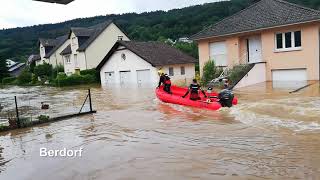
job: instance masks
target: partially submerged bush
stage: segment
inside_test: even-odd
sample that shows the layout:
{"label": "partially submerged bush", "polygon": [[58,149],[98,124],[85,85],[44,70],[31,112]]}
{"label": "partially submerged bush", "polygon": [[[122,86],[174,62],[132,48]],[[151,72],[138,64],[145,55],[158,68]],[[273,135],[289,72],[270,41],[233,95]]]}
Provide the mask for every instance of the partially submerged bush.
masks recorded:
{"label": "partially submerged bush", "polygon": [[55,79],[55,84],[58,86],[67,86],[76,85],[87,84],[96,83],[96,79],[94,75],[89,74],[85,75],[80,75],[74,74],[70,76],[60,75],[59,74],[56,80]]}
{"label": "partially submerged bush", "polygon": [[213,60],[209,60],[205,65],[203,69],[202,83],[203,85],[207,85],[210,81],[220,76],[223,71],[223,69],[219,67],[216,67],[215,62]]}
{"label": "partially submerged bush", "polygon": [[28,69],[24,69],[21,73],[17,78],[17,83],[20,85],[26,85],[30,84],[30,83],[32,80],[32,76],[31,71],[30,73]]}
{"label": "partially submerged bush", "polygon": [[2,84],[9,85],[15,83],[13,82],[17,80],[17,78],[15,77],[7,77],[2,79]]}
{"label": "partially submerged bush", "polygon": [[41,122],[45,122],[49,121],[49,116],[44,115],[40,115],[38,118],[39,121]]}
{"label": "partially submerged bush", "polygon": [[87,75],[91,75],[95,77],[95,81],[98,82],[100,81],[100,72],[95,69],[90,69],[86,70],[80,71],[80,75],[84,76]]}
{"label": "partially submerged bush", "polygon": [[36,66],[34,69],[34,73],[38,78],[39,76],[42,80],[43,78],[48,79],[50,77],[52,77],[53,70],[52,65],[48,64],[49,63],[44,63],[44,64]]}

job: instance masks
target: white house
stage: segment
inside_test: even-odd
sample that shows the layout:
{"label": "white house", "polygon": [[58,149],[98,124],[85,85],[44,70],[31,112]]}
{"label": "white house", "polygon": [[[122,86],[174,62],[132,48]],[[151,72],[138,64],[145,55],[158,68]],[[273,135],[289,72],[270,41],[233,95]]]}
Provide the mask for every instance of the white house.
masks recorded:
{"label": "white house", "polygon": [[45,62],[50,64],[54,67],[58,65],[63,65],[63,58],[60,54],[70,43],[68,37],[66,36],[62,36],[55,39],[44,39],[40,38],[39,41],[40,55],[40,59],[37,59],[36,61],[36,65],[42,64]]}
{"label": "white house", "polygon": [[146,42],[124,41],[118,41],[112,48],[97,68],[100,72],[102,86],[127,85],[136,85],[140,86],[145,85],[149,85],[156,86],[159,80],[158,71],[161,69],[171,77],[173,83],[183,82],[190,83],[195,76],[195,64],[197,60],[185,54],[173,47],[161,42]]}
{"label": "white house", "polygon": [[70,43],[60,54],[63,56],[64,62],[65,74],[70,75],[78,71],[83,70],[96,68],[110,50],[115,43],[119,40],[129,40],[126,34],[120,30],[120,29],[116,24],[111,21],[108,21],[101,24],[87,28],[71,28],[70,32],[68,36]]}

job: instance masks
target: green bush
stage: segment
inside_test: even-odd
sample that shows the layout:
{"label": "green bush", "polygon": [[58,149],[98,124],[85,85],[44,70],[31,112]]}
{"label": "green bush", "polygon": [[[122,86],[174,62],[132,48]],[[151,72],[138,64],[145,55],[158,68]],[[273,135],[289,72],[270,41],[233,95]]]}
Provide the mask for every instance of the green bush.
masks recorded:
{"label": "green bush", "polygon": [[56,78],[59,73],[64,73],[64,66],[60,64],[58,65],[54,68],[53,69],[53,78]]}
{"label": "green bush", "polygon": [[80,71],[80,73],[82,76],[87,75],[91,75],[95,77],[95,81],[98,82],[100,81],[100,72],[95,69],[90,69],[86,70]]}
{"label": "green bush", "polygon": [[28,69],[24,69],[21,73],[17,78],[17,83],[20,85],[25,85],[30,84],[30,83],[32,80],[32,75],[29,71]]}
{"label": "green bush", "polygon": [[49,121],[49,116],[44,115],[40,115],[38,118],[39,121],[41,122],[45,122]]}
{"label": "green bush", "polygon": [[219,77],[223,71],[223,69],[215,66],[215,62],[213,60],[209,60],[205,65],[203,69],[202,84],[205,85],[206,85],[212,80]]}
{"label": "green bush", "polygon": [[17,80],[17,78],[15,77],[7,77],[2,79],[2,84],[7,84],[5,85],[11,84],[15,83],[13,82]]}
{"label": "green bush", "polygon": [[36,66],[34,69],[34,74],[38,77],[48,79],[50,77],[52,77],[53,70],[52,65],[48,64],[49,63],[44,63],[44,64]]}
{"label": "green bush", "polygon": [[74,74],[70,76],[60,75],[59,74],[55,81],[56,86],[69,86],[76,85],[87,84],[96,83],[96,79],[94,75],[89,74],[85,75],[80,75]]}

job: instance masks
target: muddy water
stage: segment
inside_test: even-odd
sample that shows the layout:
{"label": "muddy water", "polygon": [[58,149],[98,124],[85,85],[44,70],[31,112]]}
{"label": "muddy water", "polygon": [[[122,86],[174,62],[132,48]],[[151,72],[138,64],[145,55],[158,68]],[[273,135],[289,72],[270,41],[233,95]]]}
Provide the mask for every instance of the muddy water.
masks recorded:
{"label": "muddy water", "polygon": [[[97,114],[22,130],[14,131],[0,134],[0,179],[8,180],[15,179],[45,180],[68,179],[214,179],[266,179],[320,179],[320,96],[319,83],[296,94],[289,94],[287,90],[272,90],[271,84],[261,84],[249,88],[238,90],[236,93],[240,100],[239,106],[215,112],[211,112],[161,103],[155,97],[152,89],[140,89],[114,90],[93,87],[93,98],[94,108],[98,110]],[[85,88],[63,89],[41,88],[42,94],[48,94],[54,97],[55,101],[49,102],[59,104],[69,104],[72,98],[81,99],[85,93]],[[84,153],[82,157],[70,158],[44,158],[39,156],[39,149],[44,147],[51,149],[73,149],[84,148]],[[20,93],[35,94],[38,89],[22,89],[14,87],[7,89],[11,94]]]}

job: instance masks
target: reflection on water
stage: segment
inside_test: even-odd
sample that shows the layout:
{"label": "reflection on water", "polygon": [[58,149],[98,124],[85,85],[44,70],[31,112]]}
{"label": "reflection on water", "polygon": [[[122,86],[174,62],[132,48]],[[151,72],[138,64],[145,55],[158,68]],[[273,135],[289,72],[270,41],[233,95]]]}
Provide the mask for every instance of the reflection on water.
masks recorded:
{"label": "reflection on water", "polygon": [[[320,100],[319,83],[296,94],[288,94],[289,90],[272,90],[272,84],[266,83],[235,91],[240,101],[239,106],[214,112],[163,103],[157,100],[152,89],[148,88],[105,89],[97,87],[92,88],[94,108],[98,110],[97,114],[17,131],[4,134],[0,134],[0,179],[134,179],[258,179],[262,178],[285,179],[315,179],[320,176],[320,118]],[[66,148],[71,149],[84,148],[84,155],[80,158],[39,158],[39,151],[41,147],[56,149]],[[80,96],[86,87],[74,89],[42,89],[42,95],[48,94],[54,97],[55,101],[62,104]],[[41,88],[22,89],[18,88],[8,88],[7,92],[37,96]]]}

